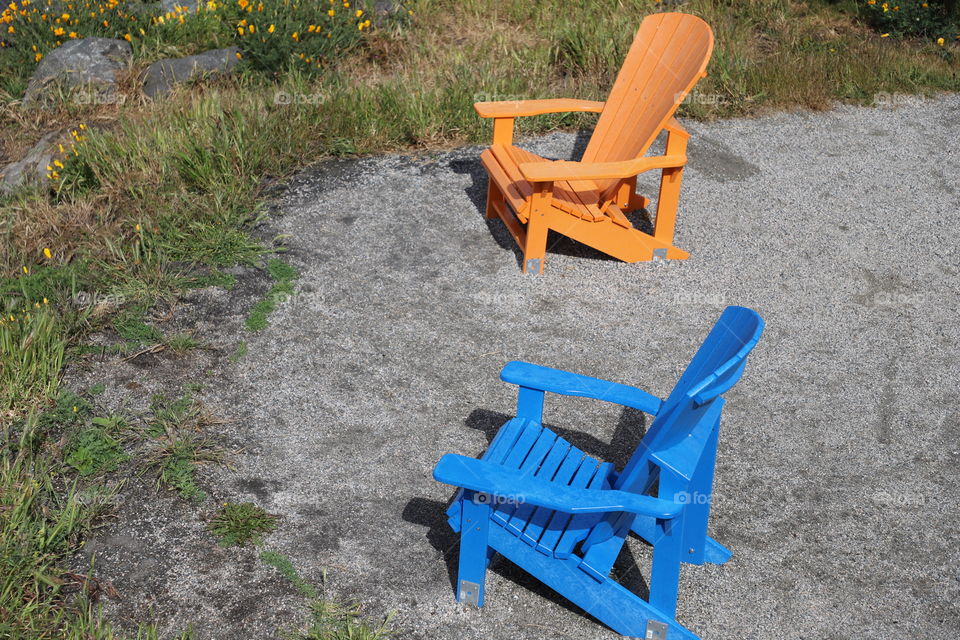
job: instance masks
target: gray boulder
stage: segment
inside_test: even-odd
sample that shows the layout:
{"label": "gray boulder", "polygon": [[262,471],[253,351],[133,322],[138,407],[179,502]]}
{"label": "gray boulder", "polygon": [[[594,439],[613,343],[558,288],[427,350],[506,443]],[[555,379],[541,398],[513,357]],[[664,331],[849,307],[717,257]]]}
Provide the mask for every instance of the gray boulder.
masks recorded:
{"label": "gray boulder", "polygon": [[117,83],[116,72],[127,67],[132,57],[131,45],[124,40],[93,37],[67,41],[46,55],[41,61],[30,80],[23,101],[25,105],[47,96],[51,85],[58,82],[70,88],[85,86],[90,88],[100,96],[113,96]]}
{"label": "gray boulder", "polygon": [[54,147],[59,142],[66,142],[69,138],[68,134],[69,128],[48,133],[36,144],[32,147],[22,159],[6,166],[0,173],[0,194],[9,194],[21,186],[29,182],[38,182],[46,179],[47,166],[51,164],[54,158]]}
{"label": "gray boulder", "polygon": [[185,82],[197,76],[222,74],[231,71],[236,65],[238,61],[236,54],[240,51],[236,46],[223,49],[211,50],[197,55],[176,59],[167,59],[158,61],[149,66],[141,76],[144,94],[152,99],[168,94],[175,84]]}

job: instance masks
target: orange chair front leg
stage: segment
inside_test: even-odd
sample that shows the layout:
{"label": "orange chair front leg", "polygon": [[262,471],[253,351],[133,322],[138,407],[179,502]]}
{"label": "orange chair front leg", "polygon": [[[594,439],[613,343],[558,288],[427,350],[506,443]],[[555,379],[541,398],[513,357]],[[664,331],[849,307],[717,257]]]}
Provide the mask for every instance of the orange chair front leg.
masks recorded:
{"label": "orange chair front leg", "polygon": [[526,231],[526,238],[523,249],[523,272],[530,273],[542,274],[544,269],[547,237],[549,228],[547,222],[547,214],[551,206],[553,182],[538,182],[533,184],[534,191],[531,197],[530,211]]}

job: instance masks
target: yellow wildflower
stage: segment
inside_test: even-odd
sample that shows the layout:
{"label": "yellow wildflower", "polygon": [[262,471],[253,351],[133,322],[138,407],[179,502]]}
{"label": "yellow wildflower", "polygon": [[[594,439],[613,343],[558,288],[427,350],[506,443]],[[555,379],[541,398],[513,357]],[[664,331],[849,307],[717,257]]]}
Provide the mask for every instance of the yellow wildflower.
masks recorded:
{"label": "yellow wildflower", "polygon": [[138,222],[135,226],[135,230],[138,234],[141,230],[141,226]]}
{"label": "yellow wildflower", "polygon": [[131,34],[127,33],[122,37],[125,37],[123,38],[129,42],[132,41],[132,37]]}
{"label": "yellow wildflower", "polygon": [[103,24],[104,27],[109,27],[109,22],[107,20],[103,20],[102,24]]}
{"label": "yellow wildflower", "polygon": [[888,33],[884,33],[880,35],[881,38],[885,38],[889,37],[890,34]]}
{"label": "yellow wildflower", "polygon": [[255,33],[255,25],[253,24],[252,23],[249,27],[249,31],[251,34]]}
{"label": "yellow wildflower", "polygon": [[53,165],[63,170],[64,166],[60,160],[54,160]]}
{"label": "yellow wildflower", "polygon": [[46,305],[50,302],[48,300],[45,296],[43,299],[43,304]]}
{"label": "yellow wildflower", "polygon": [[944,38],[943,37],[939,37],[936,42],[940,46],[944,46],[945,42]]}
{"label": "yellow wildflower", "polygon": [[236,55],[235,53],[237,60],[242,59],[242,54],[240,52],[236,52]]}
{"label": "yellow wildflower", "polygon": [[298,41],[299,43],[299,34],[298,32],[294,32],[291,37],[294,41]]}
{"label": "yellow wildflower", "polygon": [[311,24],[309,25],[308,26],[308,31],[309,33],[313,33],[314,32],[316,28],[315,25]]}
{"label": "yellow wildflower", "polygon": [[275,25],[274,24],[270,24],[268,28],[268,33],[274,33],[275,29]]}
{"label": "yellow wildflower", "polygon": [[245,30],[243,26],[239,26],[237,29],[237,30],[240,36],[245,35]]}
{"label": "yellow wildflower", "polygon": [[23,273],[25,274],[29,274],[29,268],[26,266],[22,266]]}
{"label": "yellow wildflower", "polygon": [[360,17],[363,15],[363,11],[359,9],[355,11],[355,17],[359,18]]}
{"label": "yellow wildflower", "polygon": [[335,10],[333,9],[331,9],[327,11],[328,16],[333,17],[335,14]]}
{"label": "yellow wildflower", "polygon": [[12,25],[8,27],[7,32],[11,34],[15,33],[15,29]]}
{"label": "yellow wildflower", "polygon": [[43,251],[44,256],[48,259],[52,259],[52,254],[49,248],[44,248]]}

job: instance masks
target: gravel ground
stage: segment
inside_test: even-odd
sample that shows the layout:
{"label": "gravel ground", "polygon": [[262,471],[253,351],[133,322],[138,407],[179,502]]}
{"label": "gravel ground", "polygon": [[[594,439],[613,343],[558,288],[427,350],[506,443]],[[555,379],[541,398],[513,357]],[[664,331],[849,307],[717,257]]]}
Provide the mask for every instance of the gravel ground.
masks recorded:
{"label": "gravel ground", "polygon": [[[458,606],[453,597],[457,542],[442,517],[452,490],[431,480],[432,466],[446,451],[478,455],[513,408],[515,390],[498,380],[499,368],[515,358],[625,382],[665,395],[725,304],[750,305],[766,319],[767,329],[741,383],[729,395],[721,434],[711,534],[735,553],[726,566],[684,567],[677,618],[703,638],[958,638],[960,630],[960,534],[957,529],[960,449],[958,330],[960,170],[960,96],[902,100],[895,108],[854,108],[687,125],[692,134],[675,243],[693,254],[686,262],[623,264],[553,236],[544,276],[523,275],[505,228],[481,216],[486,183],[476,148],[412,157],[395,156],[321,165],[296,177],[276,204],[284,214],[270,223],[284,239],[301,274],[296,295],[273,316],[271,328],[249,340],[249,355],[219,372],[207,400],[235,418],[223,433],[246,447],[232,470],[214,472],[220,495],[255,501],[283,519],[267,545],[289,556],[304,577],[318,584],[327,570],[327,595],[361,600],[372,614],[395,609],[400,638],[607,638],[615,635],[502,561],[492,564],[483,611]],[[192,619],[199,638],[261,638],[295,619],[296,598],[243,562],[209,575],[210,553],[188,533],[173,535],[160,516],[131,527],[122,520],[100,544],[104,570],[132,601],[148,583],[152,602],[167,614],[170,628]],[[550,398],[545,417],[591,455],[623,462],[646,427],[642,416],[589,400]],[[111,536],[153,547],[159,559],[147,584],[111,558]],[[568,157],[586,141],[583,135],[555,134],[522,145],[548,157]],[[631,542],[617,569],[629,586],[640,587],[649,559],[645,546]],[[224,338],[241,336],[237,324],[210,319],[206,331]],[[656,177],[642,176],[640,191],[655,196]],[[229,617],[219,598],[234,603]]]}

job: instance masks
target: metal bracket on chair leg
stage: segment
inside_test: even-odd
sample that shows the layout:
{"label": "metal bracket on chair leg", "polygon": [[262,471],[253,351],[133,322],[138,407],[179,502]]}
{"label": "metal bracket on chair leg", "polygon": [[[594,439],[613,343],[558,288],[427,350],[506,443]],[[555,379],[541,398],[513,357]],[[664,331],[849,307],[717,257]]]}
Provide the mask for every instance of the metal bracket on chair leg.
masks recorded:
{"label": "metal bracket on chair leg", "polygon": [[526,273],[539,274],[540,270],[540,259],[531,259],[526,261]]}
{"label": "metal bracket on chair leg", "polygon": [[644,636],[645,640],[666,640],[668,631],[668,624],[651,619],[647,621],[646,631]]}
{"label": "metal bracket on chair leg", "polygon": [[459,586],[459,601],[464,604],[467,604],[479,607],[479,598],[480,586],[476,583],[465,580],[461,580]]}
{"label": "metal bracket on chair leg", "polygon": [[667,249],[663,248],[653,249],[653,260],[666,260],[667,256]]}

